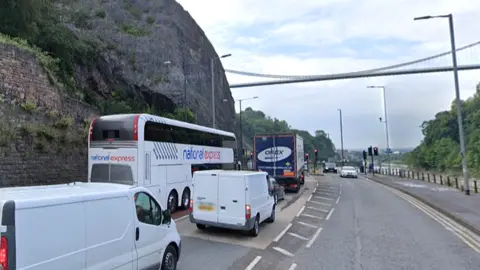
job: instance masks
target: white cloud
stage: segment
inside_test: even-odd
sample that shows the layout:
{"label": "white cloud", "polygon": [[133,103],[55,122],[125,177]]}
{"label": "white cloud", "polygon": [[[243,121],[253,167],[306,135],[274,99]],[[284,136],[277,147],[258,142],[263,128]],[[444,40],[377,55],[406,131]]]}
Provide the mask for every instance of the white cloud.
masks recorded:
{"label": "white cloud", "polygon": [[[219,54],[232,53],[232,57],[222,60],[225,68],[259,73],[296,75],[327,74],[368,69],[408,61],[442,52],[450,49],[447,19],[412,21],[417,16],[454,13],[457,47],[479,40],[480,27],[476,18],[480,11],[480,1],[464,0],[451,1],[447,0],[356,0],[308,0],[304,1],[288,0],[179,0],[184,7],[204,30]],[[364,147],[370,144],[384,146],[384,127],[377,119],[383,115],[383,103],[380,89],[366,89],[365,85],[376,84],[386,85],[392,147],[415,146],[421,139],[419,125],[440,110],[448,109],[454,96],[453,75],[448,73],[333,81],[248,88],[231,89],[235,99],[259,95],[259,99],[244,102],[243,107],[250,106],[272,116],[287,120],[293,127],[309,130],[324,129],[339,145],[338,108],[342,108],[344,112],[345,147]],[[460,72],[462,99],[472,95],[480,78],[480,71]],[[459,64],[480,63],[480,48],[458,53]],[[265,79],[227,74],[230,84],[269,80]],[[416,68],[451,64],[450,56],[423,64],[416,64]],[[358,41],[349,45],[348,40]],[[366,49],[373,53],[365,55]]]}

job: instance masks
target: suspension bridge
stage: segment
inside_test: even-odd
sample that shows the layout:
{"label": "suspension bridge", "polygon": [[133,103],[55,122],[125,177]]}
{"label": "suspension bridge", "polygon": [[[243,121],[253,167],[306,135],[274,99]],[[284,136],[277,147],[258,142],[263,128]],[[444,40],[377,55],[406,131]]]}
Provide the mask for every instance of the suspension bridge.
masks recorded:
{"label": "suspension bridge", "polygon": [[[451,58],[452,50],[446,52],[423,58],[398,64],[372,69],[341,73],[317,75],[278,75],[266,74],[243,71],[229,69],[225,69],[225,72],[238,75],[261,78],[277,79],[273,80],[236,84],[231,84],[229,88],[241,88],[262,86],[282,84],[302,83],[306,82],[323,81],[348,79],[373,77],[392,76],[416,74],[435,73],[453,71],[453,66],[444,63],[451,63]],[[480,69],[480,54],[475,50],[480,48],[480,41],[472,43],[456,49],[457,55],[459,62],[471,62],[466,64],[459,64],[456,68],[460,71]],[[439,65],[426,67],[421,65],[429,65],[436,61],[442,63]]]}

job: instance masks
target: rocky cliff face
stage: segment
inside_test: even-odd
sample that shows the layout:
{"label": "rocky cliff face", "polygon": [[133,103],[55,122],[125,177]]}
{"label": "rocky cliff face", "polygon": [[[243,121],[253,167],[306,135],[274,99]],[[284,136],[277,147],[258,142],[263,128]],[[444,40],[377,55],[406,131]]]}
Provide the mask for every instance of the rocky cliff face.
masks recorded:
{"label": "rocky cliff face", "polygon": [[172,111],[176,107],[183,107],[184,93],[184,76],[186,76],[186,105],[197,117],[199,124],[208,126],[212,124],[212,105],[210,59],[216,58],[214,74],[215,86],[216,124],[218,128],[231,131],[235,130],[235,116],[234,101],[230,92],[223,68],[212,45],[194,20],[175,0],[57,0],[56,4],[62,12],[62,19],[79,38],[89,40],[103,49],[93,68],[77,67],[76,77],[79,88],[86,90],[91,99],[107,99],[112,95],[120,94],[145,102],[157,111]]}

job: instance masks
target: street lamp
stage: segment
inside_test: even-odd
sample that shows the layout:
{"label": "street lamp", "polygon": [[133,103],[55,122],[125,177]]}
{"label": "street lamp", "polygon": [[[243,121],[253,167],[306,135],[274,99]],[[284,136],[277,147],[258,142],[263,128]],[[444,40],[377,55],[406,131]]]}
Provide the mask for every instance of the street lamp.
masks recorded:
{"label": "street lamp", "polygon": [[454,79],[456,98],[456,102],[457,120],[459,132],[460,152],[462,159],[462,167],[464,179],[465,193],[466,195],[470,195],[469,173],[467,166],[467,160],[464,133],[462,114],[461,101],[460,96],[459,83],[457,63],[456,53],[455,38],[454,32],[453,17],[451,13],[446,15],[428,16],[417,17],[413,20],[422,20],[438,18],[448,18],[449,22],[450,41],[451,45],[452,59]]}
{"label": "street lamp", "polygon": [[217,57],[212,57],[210,60],[211,74],[212,96],[212,127],[215,128],[216,128],[216,121],[215,102],[215,91],[214,64],[215,60],[232,56],[232,54],[227,54]]}
{"label": "street lamp", "polygon": [[387,106],[386,97],[385,86],[367,86],[367,88],[381,88],[383,93],[384,111],[384,116],[385,118],[383,122],[381,118],[380,117],[380,122],[385,123],[385,129],[386,137],[387,149],[386,149],[388,160],[388,173],[390,176],[391,172],[391,159],[390,152],[391,152],[389,140],[388,118],[387,113]]}
{"label": "street lamp", "polygon": [[341,154],[342,164],[342,168],[344,165],[344,154],[343,137],[343,123],[342,110],[340,109],[336,109],[339,111],[340,125],[341,144]]}
{"label": "street lamp", "polygon": [[245,98],[235,100],[239,102],[239,107],[240,111],[239,116],[240,134],[240,145],[241,149],[240,150],[241,156],[241,160],[240,160],[243,166],[244,156],[243,152],[244,146],[243,139],[243,135],[242,116],[242,101],[244,101],[254,99],[258,99],[258,96],[254,96],[254,97]]}

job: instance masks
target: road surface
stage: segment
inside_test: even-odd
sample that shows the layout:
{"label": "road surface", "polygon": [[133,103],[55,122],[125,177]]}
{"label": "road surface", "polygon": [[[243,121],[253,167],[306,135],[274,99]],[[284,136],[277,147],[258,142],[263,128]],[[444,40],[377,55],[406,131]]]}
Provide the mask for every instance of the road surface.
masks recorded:
{"label": "road surface", "polygon": [[343,179],[331,174],[315,179],[307,179],[305,192],[292,204],[278,213],[276,223],[262,226],[259,236],[255,238],[224,230],[200,231],[186,219],[176,222],[183,239],[182,257],[178,266],[178,270],[238,270],[283,269],[287,270],[312,269],[443,269],[480,269],[480,239],[466,233],[459,225],[408,196],[367,179]]}

